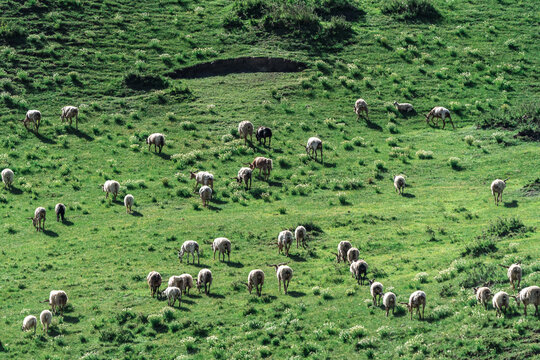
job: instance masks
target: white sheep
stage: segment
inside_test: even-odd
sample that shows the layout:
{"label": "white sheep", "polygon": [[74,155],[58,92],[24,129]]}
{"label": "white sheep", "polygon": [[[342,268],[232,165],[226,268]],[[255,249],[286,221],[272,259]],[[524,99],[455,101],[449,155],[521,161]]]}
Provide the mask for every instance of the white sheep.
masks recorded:
{"label": "white sheep", "polygon": [[162,283],[162,277],[160,273],[155,271],[151,271],[147,276],[147,282],[150,289],[151,295],[153,298],[155,294],[159,294],[159,289]]}
{"label": "white sheep", "polygon": [[337,249],[337,253],[334,253],[336,256],[338,264],[341,260],[345,263],[347,258],[347,253],[350,248],[352,248],[352,244],[350,242],[346,241],[341,241],[338,245]]}
{"label": "white sheep", "polygon": [[212,248],[214,256],[215,261],[215,257],[216,251],[220,251],[218,253],[218,260],[221,260],[221,255],[223,255],[223,261],[225,261],[225,255],[226,253],[228,257],[228,261],[230,261],[230,255],[232,247],[231,243],[229,239],[222,237],[218,237],[220,238],[217,238],[213,241]]}
{"label": "white sheep", "polygon": [[278,254],[280,254],[284,251],[285,255],[289,257],[289,250],[293,242],[294,237],[292,232],[288,230],[284,230],[279,233],[278,238],[277,244],[278,246]]}
{"label": "white sheep", "polygon": [[488,302],[489,304],[489,299],[491,296],[491,290],[487,287],[485,286],[477,288],[473,288],[476,295],[477,302],[483,305],[487,311]]}
{"label": "white sheep", "polygon": [[187,253],[187,261],[189,264],[189,255],[190,253],[193,257],[193,263],[194,265],[194,261],[195,253],[197,253],[198,263],[199,265],[199,245],[196,241],[190,240],[184,242],[179,250],[177,248],[178,254],[178,258],[180,259],[180,263],[182,263],[182,261],[184,253]]}
{"label": "white sheep", "polygon": [[370,293],[373,299],[373,304],[376,306],[380,305],[381,299],[383,295],[383,287],[382,283],[374,281],[376,280],[374,279],[373,279],[369,281],[370,287]]}
{"label": "white sheep", "polygon": [[189,291],[194,285],[193,277],[189,274],[186,273],[186,274],[179,275],[183,282],[183,287],[180,289],[182,290],[184,294],[189,294]]}
{"label": "white sheep", "polygon": [[65,291],[59,290],[52,290],[50,293],[49,300],[45,300],[44,302],[48,302],[51,307],[53,313],[57,313],[57,308],[60,312],[60,314],[63,314],[63,311],[68,301],[68,297]]}
{"label": "white sheep", "polygon": [[507,275],[510,282],[514,291],[516,287],[515,284],[517,281],[517,287],[519,288],[522,276],[522,270],[521,265],[520,267],[521,262],[518,262],[518,263],[508,266],[500,264],[498,265],[504,268],[507,268]]}
{"label": "white sheep", "polygon": [[522,302],[524,305],[524,315],[527,316],[527,305],[535,305],[535,316],[539,316],[540,294],[540,287],[536,286],[530,286],[521,290],[518,294],[518,296],[514,297],[519,307]]}
{"label": "white sheep", "polygon": [[162,149],[165,144],[165,137],[163,134],[159,133],[153,133],[147,137],[146,142],[149,146],[149,151],[151,150],[151,146],[154,145],[154,151],[157,152],[157,148],[159,148],[159,153],[161,153]]}
{"label": "white sheep", "polygon": [[287,263],[281,263],[277,264],[268,264],[268,266],[274,267],[276,271],[276,275],[278,280],[279,286],[279,290],[281,293],[281,283],[283,282],[284,293],[287,294],[289,283],[293,276],[293,270],[288,265],[287,267]]}
{"label": "white sheep", "polygon": [[107,180],[102,187],[103,192],[106,192],[106,198],[108,198],[110,192],[111,193],[113,194],[113,200],[116,201],[116,198],[120,189],[120,183],[114,180]]}
{"label": "white sheep", "polygon": [[363,260],[358,260],[353,262],[350,266],[350,271],[352,275],[353,278],[357,279],[358,284],[363,285],[365,279],[366,281],[367,277],[367,274],[368,264]]}
{"label": "white sheep", "polygon": [[305,227],[303,226],[298,226],[295,230],[295,237],[297,245],[297,249],[299,246],[300,243],[304,248],[307,246],[306,241],[307,235],[307,231]]}
{"label": "white sheep", "polygon": [[162,295],[166,297],[168,300],[168,306],[174,307],[174,305],[177,299],[179,302],[178,308],[179,307],[181,306],[181,302],[182,292],[178,287],[167,287],[162,293]]}
{"label": "white sheep", "polygon": [[368,112],[368,106],[365,100],[360,98],[361,99],[356,100],[354,108],[354,112],[355,112],[358,118],[360,118],[362,112],[364,112],[367,120],[369,121]]}
{"label": "white sheep", "polygon": [[399,195],[402,195],[405,187],[406,186],[405,177],[402,175],[397,175],[399,176],[394,176],[394,185],[396,192],[398,192]]}
{"label": "white sheep", "polygon": [[46,218],[46,209],[42,207],[39,207],[35,209],[34,216],[33,218],[31,217],[27,219],[32,219],[33,225],[36,229],[36,231],[39,231],[44,230],[44,226]]}
{"label": "white sheep", "polygon": [[263,271],[259,269],[255,269],[251,271],[250,272],[248,276],[248,281],[246,284],[248,288],[250,295],[253,289],[254,287],[259,298],[262,294],[262,289],[264,282],[264,280],[265,276]]}
{"label": "white sheep", "polygon": [[[419,318],[420,319],[426,318],[424,317],[424,313],[426,302],[426,295],[424,291],[419,290],[414,292],[410,295],[409,302],[407,303],[402,302],[401,304],[406,305],[411,315],[411,321],[412,319],[413,315],[413,311],[416,307]],[[420,314],[420,306],[422,306],[422,314]]]}
{"label": "white sheep", "polygon": [[22,327],[22,331],[28,331],[32,329],[33,327],[34,331],[34,335],[36,332],[37,323],[37,319],[36,317],[32,315],[29,315],[24,318]]}
{"label": "white sheep", "polygon": [[75,118],[76,120],[76,127],[78,130],[78,118],[79,110],[77,107],[73,106],[64,106],[61,111],[61,116],[60,118],[62,123],[65,121],[69,121],[69,124],[71,127],[72,123],[72,119]]}
{"label": "white sheep", "polygon": [[48,333],[48,329],[52,321],[52,319],[53,315],[51,311],[47,310],[43,310],[40,315],[40,321],[42,325],[42,328],[45,333]]}
{"label": "white sheep", "polygon": [[360,254],[358,249],[354,247],[351,247],[347,252],[347,259],[349,263],[350,264],[351,264],[357,260],[359,259],[359,254]]}
{"label": "white sheep", "polygon": [[28,110],[26,114],[25,119],[22,120],[23,124],[28,131],[28,126],[31,122],[34,125],[36,134],[38,134],[38,130],[41,122],[41,115],[40,111],[36,110]]}
{"label": "white sheep", "polygon": [[397,299],[395,294],[391,292],[385,292],[383,296],[382,302],[385,308],[386,312],[386,317],[388,317],[389,311],[391,308],[393,316]]}
{"label": "white sheep", "polygon": [[307,144],[305,148],[306,149],[306,153],[313,158],[313,153],[315,156],[315,160],[317,160],[317,150],[321,151],[320,152],[321,158],[321,162],[323,162],[323,145],[322,140],[316,137],[310,137],[307,142]]}
{"label": "white sheep", "polygon": [[59,203],[55,205],[55,213],[57,218],[57,222],[61,221],[60,220],[61,218],[62,222],[63,222],[65,218],[66,207],[64,204],[60,203]]}
{"label": "white sheep", "polygon": [[440,118],[443,122],[443,130],[445,127],[446,123],[446,119],[448,119],[452,125],[455,130],[455,128],[454,124],[451,118],[450,111],[447,109],[443,107],[434,107],[426,116],[426,121],[429,125],[431,119],[434,126],[435,125],[436,125],[434,118]]}
{"label": "white sheep", "polygon": [[410,112],[414,112],[414,109],[412,104],[408,103],[398,103],[396,100],[393,104],[399,112],[404,113],[404,112],[408,113]]}
{"label": "white sheep", "polygon": [[503,291],[499,291],[493,296],[492,303],[493,307],[496,309],[496,313],[497,317],[502,316],[503,312],[505,314],[509,307],[509,301],[510,297],[507,293]]}
{"label": "white sheep", "polygon": [[168,281],[168,287],[178,287],[179,289],[183,289],[184,287],[184,277],[180,276],[171,276]]}
{"label": "white sheep", "polygon": [[250,138],[250,142],[252,142],[252,136],[254,128],[253,124],[249,121],[243,121],[239,123],[238,128],[238,132],[239,136],[244,138],[245,142],[246,145],[247,143],[247,137],[249,134]]}
{"label": "white sheep", "polygon": [[204,291],[207,296],[210,292],[210,288],[213,280],[212,272],[208,269],[201,269],[199,273],[198,272],[197,282],[196,284],[200,294],[201,290],[201,287],[204,286]]}
{"label": "white sheep", "polygon": [[196,193],[198,184],[209,186],[213,191],[213,186],[214,178],[213,174],[210,173],[205,171],[194,172],[190,171],[190,179],[195,179],[196,181],[194,189],[195,194]]}
{"label": "white sheep", "polygon": [[494,198],[495,203],[498,207],[499,202],[502,202],[502,195],[504,190],[506,186],[506,182],[509,178],[503,180],[499,179],[494,180],[491,184],[491,191]]}
{"label": "white sheep", "polygon": [[134,199],[133,195],[129,194],[127,194],[124,198],[124,204],[126,208],[126,212],[129,213],[133,212],[132,211],[132,207],[134,204]]}
{"label": "white sheep", "polygon": [[246,163],[246,165],[249,165],[250,169],[254,170],[252,169],[258,168],[259,170],[259,178],[261,175],[261,170],[266,181],[269,177],[272,169],[273,169],[273,160],[268,158],[262,157],[256,157],[253,161],[252,163]]}
{"label": "white sheep", "polygon": [[[252,182],[252,169],[247,167],[242,167],[238,172],[237,177],[232,178],[234,179],[240,184],[244,181],[246,189],[247,190],[251,188]],[[249,182],[249,187],[248,185]]]}
{"label": "white sheep", "polygon": [[202,186],[199,190],[199,194],[203,205],[203,207],[207,207],[209,202],[212,198],[212,193],[213,193],[212,189],[208,186],[204,185],[206,186]]}
{"label": "white sheep", "polygon": [[1,171],[1,177],[4,184],[4,187],[9,189],[10,188],[12,187],[12,184],[14,180],[14,173],[11,169],[7,168]]}

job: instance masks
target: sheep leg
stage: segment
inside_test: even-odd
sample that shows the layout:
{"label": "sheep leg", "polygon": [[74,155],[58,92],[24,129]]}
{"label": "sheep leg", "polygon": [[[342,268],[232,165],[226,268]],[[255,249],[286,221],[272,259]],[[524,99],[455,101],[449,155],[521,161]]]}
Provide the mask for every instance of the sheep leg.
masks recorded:
{"label": "sheep leg", "polygon": [[422,319],[425,319],[425,314],[424,316],[425,308],[425,303],[423,304],[422,313]]}
{"label": "sheep leg", "polygon": [[527,304],[524,303],[524,316],[527,316]]}
{"label": "sheep leg", "polygon": [[517,287],[519,288],[520,287],[520,283],[521,279],[519,279],[518,282]]}
{"label": "sheep leg", "polygon": [[387,306],[386,311],[386,317],[388,317],[389,309]]}
{"label": "sheep leg", "polygon": [[229,263],[230,261],[230,252],[227,252],[228,260]]}
{"label": "sheep leg", "polygon": [[454,130],[455,128],[454,124],[450,116],[448,116],[448,118],[453,127]]}
{"label": "sheep leg", "polygon": [[[279,284],[279,292],[281,292],[281,279],[278,280]],[[285,286],[285,281],[284,283],[284,288]]]}
{"label": "sheep leg", "polygon": [[538,316],[539,315],[538,308],[538,304],[533,305],[535,306],[535,315]]}
{"label": "sheep leg", "polygon": [[[213,260],[215,261],[216,248],[215,250],[214,248],[213,255]],[[219,253],[218,256],[219,258]]]}

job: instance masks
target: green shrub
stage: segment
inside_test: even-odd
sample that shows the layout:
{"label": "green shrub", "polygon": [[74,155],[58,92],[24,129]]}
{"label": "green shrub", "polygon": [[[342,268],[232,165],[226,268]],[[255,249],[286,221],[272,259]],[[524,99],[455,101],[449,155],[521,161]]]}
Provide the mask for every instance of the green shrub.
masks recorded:
{"label": "green shrub", "polygon": [[499,218],[491,223],[488,228],[486,232],[489,235],[494,236],[500,238],[507,237],[511,237],[529,232],[533,232],[535,228],[525,226],[523,222],[515,216],[511,218]]}
{"label": "green shrub", "polygon": [[380,11],[384,14],[390,15],[398,20],[407,21],[435,22],[441,19],[441,14],[434,6],[430,0],[392,0],[387,2],[383,2],[383,5]]}
{"label": "green shrub", "polygon": [[482,236],[475,239],[475,240],[465,246],[465,249],[460,253],[464,256],[469,255],[476,257],[498,251],[497,245],[493,239],[494,238]]}
{"label": "green shrub", "polygon": [[450,157],[448,160],[448,164],[455,170],[462,170],[461,159],[456,157]]}
{"label": "green shrub", "polygon": [[420,150],[416,152],[417,157],[420,159],[433,159],[433,153],[432,151]]}

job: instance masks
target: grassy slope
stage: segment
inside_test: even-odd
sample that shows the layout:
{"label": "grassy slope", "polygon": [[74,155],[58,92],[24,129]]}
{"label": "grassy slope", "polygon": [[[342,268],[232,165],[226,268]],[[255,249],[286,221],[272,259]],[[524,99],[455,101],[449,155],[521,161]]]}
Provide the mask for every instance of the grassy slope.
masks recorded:
{"label": "grassy slope", "polygon": [[[452,279],[439,283],[433,277],[460,257],[460,251],[496,217],[518,216],[525,224],[538,227],[538,199],[521,197],[520,188],[537,176],[538,144],[518,142],[505,135],[510,147],[494,142],[491,131],[474,130],[473,122],[483,109],[514,106],[529,97],[538,97],[538,43],[533,31],[539,10],[531,4],[488,2],[477,4],[459,1],[437,4],[446,19],[438,25],[403,25],[380,14],[378,2],[366,2],[367,16],[354,27],[357,33],[351,44],[336,52],[320,55],[281,49],[283,44],[273,39],[249,43],[254,34],[226,34],[219,25],[220,16],[229,8],[226,1],[206,1],[199,10],[194,2],[138,3],[135,11],[128,1],[106,2],[102,7],[91,1],[78,8],[54,8],[28,17],[36,24],[29,33],[44,33],[43,46],[30,44],[0,50],[2,87],[22,102],[21,109],[0,108],[2,140],[0,166],[15,170],[19,192],[2,192],[2,268],[1,298],[3,333],[0,337],[7,358],[58,356],[62,358],[175,357],[180,355],[249,358],[273,354],[275,358],[309,354],[315,357],[373,356],[377,358],[422,356],[464,358],[523,357],[538,350],[538,320],[515,316],[500,320],[473,305],[471,289],[460,287],[482,263],[493,264],[521,259],[525,264],[524,284],[538,283],[538,233],[497,242],[498,253],[458,262],[464,269]],[[218,58],[250,54],[284,55],[312,62],[321,57],[333,66],[332,74],[322,74],[313,67],[301,74],[246,74],[182,81],[193,92],[193,101],[181,101],[168,91],[138,92],[124,88],[122,78],[133,66],[158,75],[169,70],[158,55],[170,53],[174,67],[202,61],[192,49],[212,47]],[[204,243],[201,264],[213,269],[215,297],[189,296],[165,328],[153,328],[136,317],[121,325],[116,314],[163,314],[166,304],[150,299],[144,279],[149,270],[159,270],[165,277],[186,272],[196,275],[200,267],[178,264],[173,249],[187,238]],[[410,321],[407,316],[384,317],[383,311],[370,306],[368,288],[355,286],[347,267],[335,264],[331,252],[342,239],[354,243],[388,290],[390,286],[403,302],[416,287],[428,292],[427,322]],[[278,294],[274,271],[263,264],[284,260],[271,245],[280,230],[310,221],[325,231],[313,240],[309,251],[293,249],[290,264],[296,272],[288,298]],[[50,289],[66,289],[73,309],[62,319],[54,319],[53,336],[33,338],[19,332],[23,316],[40,312]],[[440,102],[459,112],[456,131],[427,128],[420,116],[405,120],[386,110],[386,104],[409,95],[421,114]],[[254,190],[247,194],[229,180],[243,163],[265,153],[276,161],[270,184],[254,179]],[[239,140],[223,141],[240,120],[270,125],[275,133],[272,150],[243,148]],[[206,169],[216,174],[216,200],[209,211],[196,209],[197,197],[184,198],[193,184],[187,180],[187,169]],[[139,216],[126,216],[123,206],[105,201],[99,186],[106,178],[117,178],[135,197]],[[143,137],[156,130],[168,134],[167,155],[201,152],[193,164],[146,152]],[[263,300],[256,299],[235,284],[258,266],[268,275]],[[306,160],[299,145],[315,133],[325,141],[326,167]],[[41,139],[29,134],[15,121],[23,116],[25,107],[41,109],[45,119]],[[69,103],[80,105],[85,121],[75,133],[58,124],[59,108]],[[233,241],[232,264],[213,263],[209,249],[213,238],[224,235]],[[488,186],[494,177],[510,177],[503,206],[494,207]],[[38,206],[48,207],[47,233],[36,234],[25,219]],[[355,120],[351,105],[359,95],[369,101],[374,127]],[[390,175],[400,172],[408,175],[410,197],[400,198],[394,194]],[[53,207],[59,201],[68,205],[71,226],[54,223]],[[391,158],[386,139],[391,136],[411,154],[403,160]],[[13,3],[1,6],[3,22],[18,21],[21,9]],[[361,337],[344,342],[340,332],[359,324],[366,328]],[[107,342],[105,334],[133,332],[132,343]],[[502,268],[493,274],[494,288],[510,291]],[[367,144],[345,151],[343,142],[362,136]],[[450,156],[460,157],[464,170],[455,172],[446,163]],[[434,160],[419,160],[415,154],[418,149],[434,151]],[[481,141],[480,147],[467,145],[462,139],[469,134]],[[356,77],[337,61],[359,65]],[[394,118],[400,133],[389,134],[386,123]],[[426,285],[414,280],[416,273],[429,273]],[[387,172],[378,173],[373,161],[384,160]],[[514,38],[521,51],[513,51],[504,43]],[[463,86],[466,71],[475,79],[473,86]],[[414,49],[399,50],[413,41],[421,55],[414,57]],[[434,229],[437,241],[428,241],[427,226]],[[378,35],[387,38],[389,50],[376,42]],[[343,194],[349,205],[341,206],[337,194]],[[74,71],[81,83],[73,82],[69,73]],[[347,87],[342,86],[339,76],[347,76]],[[452,296],[438,297],[444,287]],[[31,81],[22,81],[26,70]],[[202,130],[191,130],[188,121]]]}

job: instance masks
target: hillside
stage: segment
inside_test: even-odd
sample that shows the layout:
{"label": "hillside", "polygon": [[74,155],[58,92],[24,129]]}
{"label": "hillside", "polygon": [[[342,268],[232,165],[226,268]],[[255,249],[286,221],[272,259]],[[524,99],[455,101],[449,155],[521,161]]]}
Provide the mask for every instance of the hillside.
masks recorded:
{"label": "hillside", "polygon": [[[501,290],[515,294],[500,264],[523,263],[522,287],[540,284],[539,187],[540,167],[539,128],[539,7],[536,3],[509,0],[463,1],[411,1],[418,6],[404,12],[397,1],[228,1],[5,0],[0,5],[0,170],[8,167],[16,173],[13,190],[0,188],[1,280],[0,359],[124,359],[386,358],[521,359],[540,354],[539,318],[530,305],[527,317],[512,298],[509,312],[501,318],[476,303],[473,288],[489,282],[493,293]],[[346,264],[336,262],[336,246],[343,240],[352,242],[369,265],[368,278],[378,280],[403,303],[417,288],[427,292],[425,319],[420,321],[399,304],[393,317],[372,304],[368,285],[357,285]],[[214,280],[209,297],[193,289],[174,310],[150,295],[145,276],[154,269],[164,277],[189,273],[195,277],[201,268],[212,269]],[[48,335],[20,332],[23,318],[49,307],[41,302],[55,289],[66,290],[70,301],[64,316],[55,316]],[[258,156],[272,157],[274,168],[268,182],[254,175],[251,191],[233,181],[238,169]],[[292,247],[289,258],[279,255],[275,243],[280,231],[306,225],[309,236],[308,249]],[[237,135],[238,122],[245,120],[272,128],[272,147],[245,143]],[[213,201],[203,209],[189,171],[205,170],[215,174]],[[196,240],[201,246],[200,265],[180,263],[175,250],[186,240]],[[266,265],[287,262],[295,272],[287,295],[279,292],[274,269]],[[427,125],[424,116],[435,105],[449,108],[455,126]],[[233,243],[230,263],[213,260],[211,245],[216,237],[227,237]],[[252,268],[266,272],[262,298],[249,294],[244,284]],[[310,136],[319,136],[324,142],[324,164],[309,158],[302,147]],[[20,121],[31,108],[43,113],[38,135],[26,130]],[[60,121],[61,107],[72,104],[80,108],[78,130]],[[37,233],[29,219],[38,205],[47,208],[45,231]],[[147,150],[146,137],[155,132],[167,135],[162,154]],[[502,203],[496,207],[489,186],[494,179],[508,179]],[[107,199],[100,186],[111,178],[122,184],[118,200]],[[203,63],[246,57],[281,59],[274,62],[233,61],[219,69]],[[357,118],[352,107],[359,97],[369,104],[369,121]],[[392,105],[394,101],[413,103],[417,114],[401,115]],[[403,197],[394,192],[393,175],[405,174],[407,183]],[[60,202],[67,205],[66,222],[55,222],[54,205]],[[135,198],[134,212],[128,215],[121,199],[130,192]],[[270,64],[282,64],[279,71],[257,72]]]}

